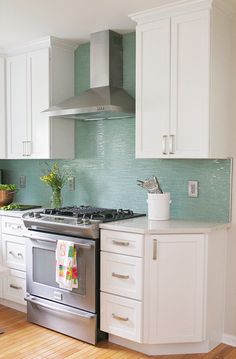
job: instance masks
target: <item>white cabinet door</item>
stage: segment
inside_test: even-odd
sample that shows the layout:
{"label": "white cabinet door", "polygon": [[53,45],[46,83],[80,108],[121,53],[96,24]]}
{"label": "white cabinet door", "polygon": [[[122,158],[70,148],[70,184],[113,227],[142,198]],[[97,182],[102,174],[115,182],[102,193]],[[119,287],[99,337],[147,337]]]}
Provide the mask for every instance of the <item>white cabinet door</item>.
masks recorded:
{"label": "white cabinet door", "polygon": [[167,147],[167,135],[169,134],[170,108],[170,18],[151,23],[137,26],[137,39],[136,43],[137,49],[137,62],[136,66],[137,71],[136,84],[136,156],[140,158],[145,158],[166,157]]}
{"label": "white cabinet door", "polygon": [[27,57],[24,53],[23,55],[18,55],[7,58],[7,122],[8,144],[7,146],[8,150],[8,158],[23,158],[26,154],[26,149],[28,138],[27,128],[28,128],[27,94]]}
{"label": "white cabinet door", "polygon": [[210,14],[208,10],[206,10],[183,15],[172,17],[171,22],[171,115],[170,138],[170,157],[191,157],[195,158],[208,157],[209,145],[209,121],[210,67]]}
{"label": "white cabinet door", "polygon": [[0,159],[5,159],[6,157],[6,125],[5,106],[5,60],[4,58],[0,56],[0,129],[1,127],[0,136]]}
{"label": "white cabinet door", "polygon": [[29,155],[35,158],[50,158],[50,122],[49,118],[41,113],[41,112],[49,107],[50,103],[49,104],[50,94],[49,92],[50,88],[50,67],[49,48],[45,49],[39,50],[29,53],[27,57],[28,65],[28,89],[29,87],[28,96],[28,116],[30,120],[28,128],[28,137],[30,141]]}
{"label": "white cabinet door", "polygon": [[146,269],[144,296],[146,292],[144,315],[145,321],[146,342],[151,344],[164,343],[175,343],[198,342],[204,340],[204,333],[203,328],[204,320],[203,316],[204,310],[204,273],[205,267],[204,254],[205,238],[203,234],[181,234],[167,235],[162,235],[150,236],[147,244]]}

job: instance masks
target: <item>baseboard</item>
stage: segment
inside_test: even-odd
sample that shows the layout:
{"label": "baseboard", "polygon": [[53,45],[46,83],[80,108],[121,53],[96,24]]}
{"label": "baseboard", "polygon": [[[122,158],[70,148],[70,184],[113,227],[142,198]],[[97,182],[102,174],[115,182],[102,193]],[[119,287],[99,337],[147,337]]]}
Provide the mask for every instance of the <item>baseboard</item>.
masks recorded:
{"label": "baseboard", "polygon": [[226,334],[223,334],[222,339],[222,343],[236,347],[236,336],[228,334],[224,333]]}
{"label": "baseboard", "polygon": [[3,306],[9,307],[16,310],[26,313],[27,311],[27,309],[26,305],[19,304],[11,301],[7,300],[1,298],[0,300],[0,304],[5,305]]}

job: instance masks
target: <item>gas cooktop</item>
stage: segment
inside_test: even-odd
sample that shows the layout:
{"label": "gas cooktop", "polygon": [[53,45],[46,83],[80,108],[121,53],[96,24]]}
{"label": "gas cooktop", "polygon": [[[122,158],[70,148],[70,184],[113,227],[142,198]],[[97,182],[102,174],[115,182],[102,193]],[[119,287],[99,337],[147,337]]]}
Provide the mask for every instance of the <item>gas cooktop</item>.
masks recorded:
{"label": "gas cooktop", "polygon": [[87,238],[92,238],[94,239],[99,238],[99,223],[128,219],[136,217],[144,216],[144,214],[135,213],[129,209],[112,209],[87,206],[82,205],[80,206],[74,206],[58,208],[59,209],[51,208],[46,208],[41,211],[29,212],[25,213],[22,218],[26,227],[30,230],[42,231],[46,232],[63,234],[81,236]]}

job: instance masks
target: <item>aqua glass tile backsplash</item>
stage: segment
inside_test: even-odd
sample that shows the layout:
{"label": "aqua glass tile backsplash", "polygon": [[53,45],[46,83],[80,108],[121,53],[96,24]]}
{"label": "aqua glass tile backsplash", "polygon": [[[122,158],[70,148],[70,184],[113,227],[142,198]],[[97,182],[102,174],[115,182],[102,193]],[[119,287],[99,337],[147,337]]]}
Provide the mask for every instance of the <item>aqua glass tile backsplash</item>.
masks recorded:
{"label": "aqua glass tile backsplash", "polygon": [[[137,179],[144,179],[152,175],[157,176],[164,191],[170,191],[172,200],[171,209],[171,217],[177,219],[186,219],[216,221],[226,221],[230,220],[231,160],[155,160],[135,159],[135,118],[127,119],[96,121],[86,122],[76,121],[76,158],[72,160],[58,160],[60,166],[71,169],[76,177],[76,190],[70,192],[67,185],[63,189],[63,205],[70,205],[89,204],[97,206],[116,208],[130,208],[137,212],[147,212],[147,193],[135,184]],[[26,175],[27,186],[17,192],[16,201],[31,204],[40,204],[44,206],[50,206],[51,189],[39,180],[45,164],[45,160],[1,160],[0,168],[4,170],[4,182],[19,184],[19,175]],[[135,95],[135,34],[131,33],[123,36],[124,54],[124,87],[131,95]],[[75,54],[75,72],[76,76],[75,89],[76,94],[89,88],[89,43],[80,46]],[[189,180],[199,180],[199,198],[188,198],[187,184]],[[50,164],[54,161],[46,161]]]}

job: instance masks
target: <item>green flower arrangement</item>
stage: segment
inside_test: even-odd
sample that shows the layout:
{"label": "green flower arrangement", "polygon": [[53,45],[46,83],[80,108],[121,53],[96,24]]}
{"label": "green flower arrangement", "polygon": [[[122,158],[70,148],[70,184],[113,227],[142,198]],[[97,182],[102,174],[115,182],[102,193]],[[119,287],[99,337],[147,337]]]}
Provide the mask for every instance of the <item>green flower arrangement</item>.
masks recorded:
{"label": "green flower arrangement", "polygon": [[54,208],[60,208],[62,205],[62,200],[61,191],[63,187],[69,176],[69,174],[66,170],[62,171],[59,166],[57,162],[50,167],[47,163],[47,169],[43,172],[46,172],[46,174],[40,177],[40,180],[50,186],[52,190],[51,205]]}

